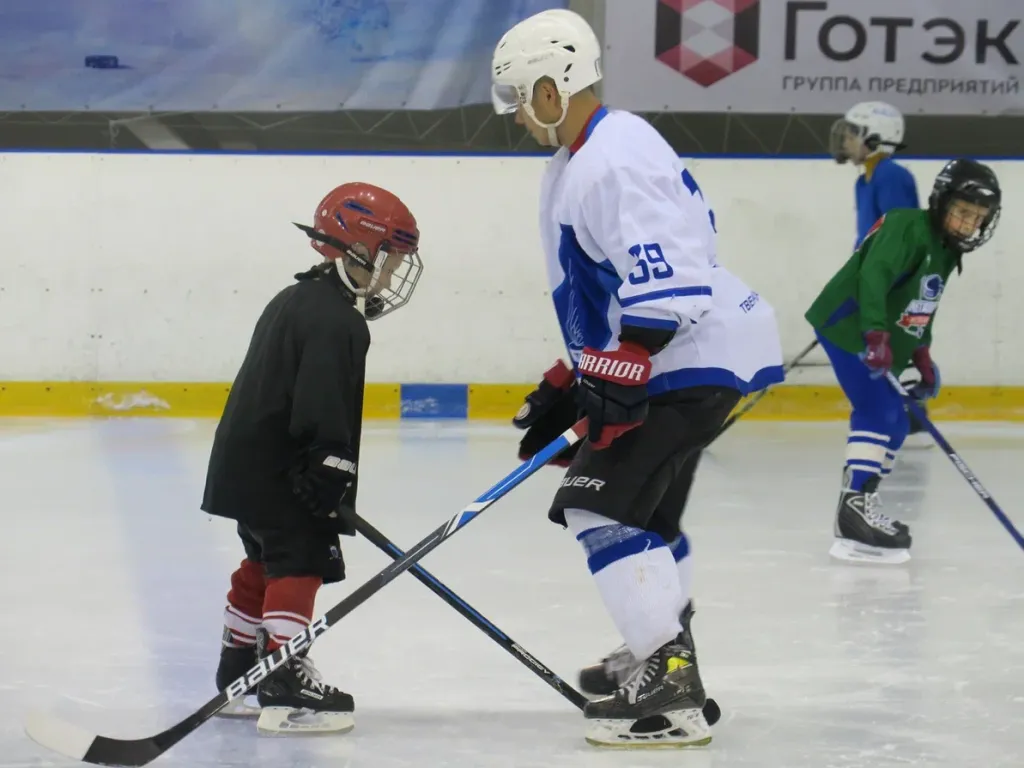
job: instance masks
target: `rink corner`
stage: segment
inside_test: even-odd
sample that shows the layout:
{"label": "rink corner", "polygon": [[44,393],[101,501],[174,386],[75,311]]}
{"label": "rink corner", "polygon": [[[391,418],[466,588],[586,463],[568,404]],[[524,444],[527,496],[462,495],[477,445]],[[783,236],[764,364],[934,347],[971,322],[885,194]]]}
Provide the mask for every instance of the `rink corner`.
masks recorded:
{"label": "rink corner", "polygon": [[[231,385],[223,382],[62,382],[0,382],[0,417],[72,418],[129,416],[134,417],[217,418],[221,414]],[[511,419],[534,384],[369,383],[366,387],[363,418],[377,420],[410,419],[460,419],[505,421]],[[1024,421],[1024,387],[998,387],[950,386],[928,407],[934,420]],[[842,420],[848,418],[848,406],[837,386],[785,385],[772,389],[744,419],[759,420],[812,421]]]}

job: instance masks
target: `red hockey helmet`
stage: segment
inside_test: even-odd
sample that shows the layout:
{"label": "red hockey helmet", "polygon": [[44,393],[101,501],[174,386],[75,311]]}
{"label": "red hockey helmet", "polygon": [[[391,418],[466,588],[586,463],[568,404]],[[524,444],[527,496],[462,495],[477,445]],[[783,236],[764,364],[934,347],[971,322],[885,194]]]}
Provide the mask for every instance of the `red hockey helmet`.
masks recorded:
{"label": "red hockey helmet", "polygon": [[326,195],[316,208],[313,227],[297,225],[311,237],[311,246],[325,258],[334,261],[341,260],[339,272],[357,295],[365,299],[365,312],[367,319],[376,319],[397,309],[409,301],[422,271],[422,263],[418,254],[419,232],[415,217],[401,199],[387,190],[367,183],[355,182],[339,186]]}

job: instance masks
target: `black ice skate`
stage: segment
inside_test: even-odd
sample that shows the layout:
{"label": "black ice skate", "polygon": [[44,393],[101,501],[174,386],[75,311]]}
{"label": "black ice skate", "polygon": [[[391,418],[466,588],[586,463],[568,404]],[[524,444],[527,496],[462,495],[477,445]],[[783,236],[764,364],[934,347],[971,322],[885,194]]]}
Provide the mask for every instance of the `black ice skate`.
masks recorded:
{"label": "black ice skate", "polygon": [[[320,675],[304,651],[287,661],[258,686],[258,701],[262,709],[257,726],[259,732],[273,735],[292,734],[343,733],[354,728],[354,701],[352,696],[322,682]],[[268,655],[265,651],[269,635],[262,629],[257,632],[257,644],[261,657]]]}
{"label": "black ice skate", "polygon": [[907,562],[910,558],[909,551],[912,541],[908,526],[893,520],[881,513],[877,489],[880,479],[876,477],[869,480],[861,491],[855,491],[845,487],[841,494],[834,526],[835,540],[830,550],[830,555],[835,558],[855,562],[868,562],[888,564],[899,564]]}
{"label": "black ice skate", "polygon": [[618,748],[685,747],[703,746],[711,742],[711,732],[702,710],[707,700],[700,678],[692,643],[685,631],[673,641],[664,645],[637,668],[632,676],[613,695],[589,702],[583,711],[588,724],[586,740],[594,746]]}
{"label": "black ice skate", "polygon": [[[235,680],[241,677],[257,664],[258,659],[255,647],[234,647],[222,645],[219,664],[216,673],[216,686],[218,691],[222,691]],[[250,718],[260,715],[260,708],[253,690],[249,695],[232,700],[216,714],[221,717],[235,717]],[[231,641],[230,630],[225,629],[225,641]]]}
{"label": "black ice skate", "polygon": [[[607,696],[616,692],[635,672],[641,664],[624,643],[596,663],[580,670],[578,681],[581,692],[591,696]],[[680,622],[686,635],[689,647],[693,648],[690,624],[694,611],[692,600],[688,602],[680,616]]]}

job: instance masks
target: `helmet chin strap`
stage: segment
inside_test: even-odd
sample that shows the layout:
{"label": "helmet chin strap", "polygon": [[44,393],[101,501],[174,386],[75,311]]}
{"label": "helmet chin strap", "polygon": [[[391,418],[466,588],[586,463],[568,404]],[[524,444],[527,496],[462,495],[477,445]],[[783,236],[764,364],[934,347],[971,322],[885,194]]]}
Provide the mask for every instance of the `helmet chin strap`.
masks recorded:
{"label": "helmet chin strap", "polygon": [[561,146],[557,136],[556,129],[562,125],[567,116],[568,106],[567,101],[563,96],[561,111],[561,115],[556,122],[548,124],[539,120],[533,108],[532,104],[523,104],[524,108],[530,118],[542,128],[546,129],[549,145],[555,147]]}
{"label": "helmet chin strap", "polygon": [[367,289],[359,288],[349,274],[344,262],[338,263],[339,259],[335,264],[336,271],[344,284],[352,293],[355,298],[355,305],[357,310],[361,315],[365,316],[365,306]]}

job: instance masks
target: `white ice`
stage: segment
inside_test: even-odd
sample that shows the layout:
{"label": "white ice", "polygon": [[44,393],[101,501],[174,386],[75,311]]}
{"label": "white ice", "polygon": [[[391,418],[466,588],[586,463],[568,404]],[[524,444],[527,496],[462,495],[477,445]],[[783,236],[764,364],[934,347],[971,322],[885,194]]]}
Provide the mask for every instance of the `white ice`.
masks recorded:
{"label": "white ice", "polygon": [[[937,448],[907,451],[886,489],[887,511],[913,525],[915,559],[901,567],[842,565],[826,556],[845,440],[842,424],[741,423],[706,454],[686,519],[695,550],[698,609],[695,630],[705,684],[725,710],[712,747],[701,752],[609,753],[585,745],[580,715],[569,704],[407,574],[391,584],[319,640],[312,655],[328,679],[355,694],[357,729],[348,736],[292,739],[257,738],[253,723],[213,719],[159,760],[161,766],[283,768],[541,768],[744,767],[797,768],[1018,767],[1024,764],[1024,555]],[[20,730],[26,711],[39,708],[116,737],[148,736],[185,716],[211,697],[228,576],[242,556],[230,521],[212,520],[198,510],[213,423],[169,419],[0,423],[0,495],[6,527],[0,546],[3,652],[0,658],[0,766],[62,767],[72,763],[37,747]],[[423,564],[566,680],[618,643],[572,537],[544,517],[561,473],[546,469],[442,545]],[[515,467],[515,432],[495,425],[369,424],[361,464],[360,511],[400,545],[409,547]],[[946,434],[1020,528],[1024,524],[1024,429],[1002,425],[949,425]],[[382,569],[389,559],[364,540],[345,539],[349,581],[321,592],[320,612]]]}

